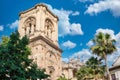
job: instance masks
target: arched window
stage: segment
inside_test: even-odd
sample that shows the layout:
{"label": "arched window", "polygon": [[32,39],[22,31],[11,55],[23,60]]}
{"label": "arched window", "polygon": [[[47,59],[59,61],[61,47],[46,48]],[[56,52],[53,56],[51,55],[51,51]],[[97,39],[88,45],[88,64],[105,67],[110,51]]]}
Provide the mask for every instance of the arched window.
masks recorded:
{"label": "arched window", "polygon": [[53,24],[51,20],[50,19],[46,19],[45,22],[45,33],[47,37],[52,38],[53,26]]}
{"label": "arched window", "polygon": [[52,66],[48,66],[50,76],[51,75],[52,76],[53,72],[54,74],[55,68]]}
{"label": "arched window", "polygon": [[26,35],[26,28],[24,28],[25,33]]}
{"label": "arched window", "polygon": [[32,26],[30,22],[29,24],[29,34],[31,34],[31,26]]}
{"label": "arched window", "polygon": [[24,28],[24,33],[27,35],[33,34],[36,29],[35,30],[36,26],[36,19],[34,17],[30,17],[26,19],[24,24],[25,30]]}

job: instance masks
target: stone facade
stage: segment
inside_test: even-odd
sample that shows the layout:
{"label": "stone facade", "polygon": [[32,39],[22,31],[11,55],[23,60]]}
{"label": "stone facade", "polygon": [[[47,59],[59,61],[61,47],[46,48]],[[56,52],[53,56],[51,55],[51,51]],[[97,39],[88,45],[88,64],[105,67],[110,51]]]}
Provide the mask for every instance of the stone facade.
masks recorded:
{"label": "stone facade", "polygon": [[110,75],[111,73],[112,80],[120,80],[120,55],[115,61],[112,66],[109,70],[110,70]]}
{"label": "stone facade", "polygon": [[30,46],[31,50],[32,54],[31,54],[30,58],[34,59],[34,62],[37,63],[38,67],[43,68],[45,69],[47,74],[51,75],[50,80],[56,80],[61,74],[62,69],[61,60],[61,54],[62,50],[59,48],[58,41],[58,17],[51,12],[47,7],[46,5],[42,4],[37,4],[32,8],[28,10],[21,12],[19,16],[20,16],[19,22],[19,26],[18,30],[21,36],[27,35],[29,37],[30,41],[29,48]]}
{"label": "stone facade", "polygon": [[75,59],[73,59],[75,58],[71,59],[66,63],[67,62],[62,62],[62,74],[66,76],[65,77],[69,80],[69,79],[72,80],[77,80],[75,76],[75,75],[78,69],[79,71],[80,67],[84,65],[84,63],[80,62],[80,59],[79,58]]}

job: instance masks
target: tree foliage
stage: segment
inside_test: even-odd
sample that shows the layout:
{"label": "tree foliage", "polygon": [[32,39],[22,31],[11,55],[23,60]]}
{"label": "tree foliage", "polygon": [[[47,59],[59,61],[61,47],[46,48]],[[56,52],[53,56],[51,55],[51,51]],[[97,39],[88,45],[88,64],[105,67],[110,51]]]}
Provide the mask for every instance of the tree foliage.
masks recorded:
{"label": "tree foliage", "polygon": [[110,34],[105,34],[100,32],[98,35],[96,35],[94,39],[93,40],[93,41],[95,45],[91,47],[91,49],[93,53],[98,55],[99,56],[103,58],[105,58],[105,55],[112,54],[115,50],[116,52],[115,40],[111,38]]}
{"label": "tree foliage", "polygon": [[64,74],[57,79],[58,80],[67,80],[67,79]]}
{"label": "tree foliage", "polygon": [[48,77],[48,75],[44,73],[44,70],[38,68],[36,64],[33,63],[33,60],[28,58],[31,53],[30,50],[27,45],[29,44],[29,38],[28,40],[27,36],[25,36],[21,38],[20,37],[19,33],[17,32],[15,32],[11,34],[10,37],[11,38],[5,37],[4,38],[3,36],[2,41],[0,45],[0,79],[3,80],[24,80],[28,79],[35,80],[40,79],[40,80]]}
{"label": "tree foliage", "polygon": [[78,80],[85,80],[96,79],[97,80],[101,78],[104,78],[104,74],[105,70],[104,72],[105,68],[104,70],[104,64],[103,66],[101,60],[97,60],[99,59],[92,57],[89,59],[88,60],[85,64],[85,65],[80,68],[80,71],[79,69],[76,75]]}

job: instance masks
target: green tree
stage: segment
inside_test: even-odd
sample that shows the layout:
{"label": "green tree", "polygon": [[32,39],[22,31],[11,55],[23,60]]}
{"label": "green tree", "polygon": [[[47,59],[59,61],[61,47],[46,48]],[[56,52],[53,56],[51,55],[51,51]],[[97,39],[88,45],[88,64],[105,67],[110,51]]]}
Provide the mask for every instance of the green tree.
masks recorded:
{"label": "green tree", "polygon": [[107,74],[108,80],[111,80],[111,77],[109,71],[108,64],[107,55],[110,54],[112,54],[115,50],[116,52],[115,41],[115,40],[111,38],[112,37],[108,34],[104,34],[100,32],[98,35],[97,34],[93,40],[94,44],[91,48],[91,49],[94,55],[95,54],[96,54],[102,58],[104,58],[106,67]]}
{"label": "green tree", "polygon": [[2,36],[2,43],[1,41],[0,45],[5,46],[6,46],[9,40],[9,37],[5,36]]}
{"label": "green tree", "polygon": [[24,80],[28,79],[35,80],[40,79],[40,80],[48,77],[50,75],[45,74],[44,71],[44,70],[38,68],[37,65],[33,63],[33,60],[28,58],[28,57],[30,54],[31,53],[30,50],[27,45],[29,44],[29,41],[27,37],[25,36],[22,38],[20,38],[20,36],[18,32],[14,32],[16,33],[12,33],[10,36],[10,38],[6,37],[4,37],[3,36],[2,41],[0,45],[0,79],[3,80]]}
{"label": "green tree", "polygon": [[88,60],[85,64],[84,66],[83,66],[78,70],[76,75],[78,80],[88,80],[93,79],[97,80],[103,78],[104,78],[104,71],[105,73],[104,64],[103,66],[101,60],[97,60],[99,59],[92,57],[89,59]]}
{"label": "green tree", "polygon": [[82,66],[77,72],[76,74],[77,80],[86,80],[91,77],[91,73],[90,75],[91,69],[86,66]]}
{"label": "green tree", "polygon": [[91,70],[90,74],[91,74],[94,79],[97,80],[101,78],[104,78],[105,67],[101,61],[103,59],[97,59],[97,56],[96,58],[92,57],[89,59],[88,60],[86,63],[87,67],[89,67]]}
{"label": "green tree", "polygon": [[64,74],[57,79],[58,80],[67,80],[67,79]]}

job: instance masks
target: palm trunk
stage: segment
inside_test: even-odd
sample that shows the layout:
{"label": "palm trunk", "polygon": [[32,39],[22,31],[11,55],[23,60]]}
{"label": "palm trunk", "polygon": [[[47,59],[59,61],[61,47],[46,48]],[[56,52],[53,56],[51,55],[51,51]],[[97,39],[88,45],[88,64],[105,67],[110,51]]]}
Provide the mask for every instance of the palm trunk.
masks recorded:
{"label": "palm trunk", "polygon": [[106,62],[108,62],[106,53],[104,56],[105,58],[105,62],[107,74],[107,78],[108,80],[112,80],[111,77],[109,70],[108,63]]}

